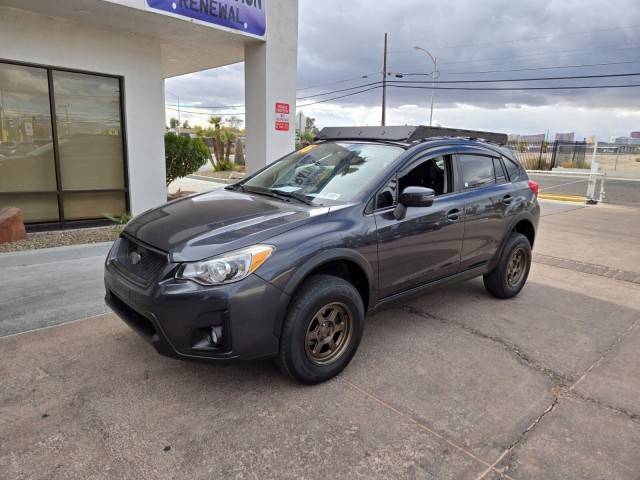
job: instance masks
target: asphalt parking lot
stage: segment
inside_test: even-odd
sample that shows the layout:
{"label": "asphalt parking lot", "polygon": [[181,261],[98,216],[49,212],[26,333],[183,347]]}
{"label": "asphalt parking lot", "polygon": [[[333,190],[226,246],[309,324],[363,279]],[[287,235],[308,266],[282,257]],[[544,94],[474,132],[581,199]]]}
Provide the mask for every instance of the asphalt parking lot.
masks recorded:
{"label": "asphalt parking lot", "polygon": [[102,314],[71,323],[0,337],[0,478],[221,478],[300,478],[567,479],[640,479],[640,248],[640,209],[607,205],[583,208],[546,202],[529,282],[518,298],[499,302],[486,294],[479,279],[400,304],[368,319],[362,344],[351,365],[336,380],[307,388],[287,380],[268,362],[220,366],[164,359],[112,314]]}

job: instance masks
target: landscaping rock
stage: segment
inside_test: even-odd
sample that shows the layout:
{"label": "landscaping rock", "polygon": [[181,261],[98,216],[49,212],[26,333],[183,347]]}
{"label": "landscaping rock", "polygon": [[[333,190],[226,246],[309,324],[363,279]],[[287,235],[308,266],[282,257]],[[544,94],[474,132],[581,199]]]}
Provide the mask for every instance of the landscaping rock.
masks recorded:
{"label": "landscaping rock", "polygon": [[22,211],[18,208],[12,207],[8,207],[0,209],[0,244],[26,239],[27,235],[23,221]]}

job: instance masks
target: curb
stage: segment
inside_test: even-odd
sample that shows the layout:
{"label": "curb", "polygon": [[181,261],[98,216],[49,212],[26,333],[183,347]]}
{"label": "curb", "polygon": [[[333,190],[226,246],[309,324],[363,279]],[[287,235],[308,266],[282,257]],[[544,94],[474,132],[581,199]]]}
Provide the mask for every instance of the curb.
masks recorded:
{"label": "curb", "polygon": [[550,194],[546,194],[541,192],[538,196],[538,199],[563,201],[567,202],[586,203],[588,199],[584,196],[574,195]]}
{"label": "curb", "polygon": [[207,181],[212,183],[233,184],[243,179],[224,179],[198,175],[192,174],[193,175],[188,175],[187,178],[190,178],[196,180]]}
{"label": "curb", "polygon": [[36,249],[2,253],[0,255],[0,268],[23,266],[50,263],[61,261],[85,258],[97,256],[105,257],[114,242],[103,242]]}

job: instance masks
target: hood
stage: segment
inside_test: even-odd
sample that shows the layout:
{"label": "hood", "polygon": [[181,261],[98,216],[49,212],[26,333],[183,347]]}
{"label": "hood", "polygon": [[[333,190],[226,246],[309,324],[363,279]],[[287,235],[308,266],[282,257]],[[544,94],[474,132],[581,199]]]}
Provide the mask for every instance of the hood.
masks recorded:
{"label": "hood", "polygon": [[262,196],[220,189],[210,192],[181,199],[148,211],[136,217],[127,225],[125,232],[151,246],[170,253],[173,262],[195,261],[261,242],[269,238],[306,223],[310,218],[328,212],[327,207],[315,207],[299,204],[295,201],[287,202]]}

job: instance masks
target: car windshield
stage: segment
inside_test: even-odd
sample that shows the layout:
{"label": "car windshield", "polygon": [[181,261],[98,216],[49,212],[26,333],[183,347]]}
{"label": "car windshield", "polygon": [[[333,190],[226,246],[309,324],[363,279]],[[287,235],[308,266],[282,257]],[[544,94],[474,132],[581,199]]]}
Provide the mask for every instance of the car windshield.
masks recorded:
{"label": "car windshield", "polygon": [[244,190],[265,191],[301,199],[303,198],[318,203],[345,203],[351,201],[371,183],[404,151],[401,147],[383,144],[329,142],[311,145],[292,153],[243,183]]}

